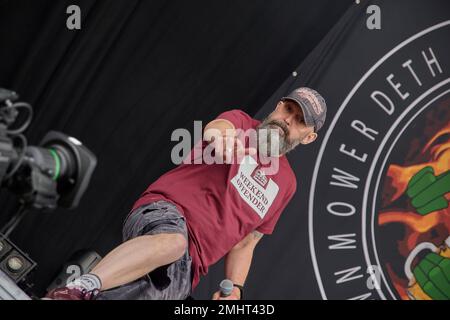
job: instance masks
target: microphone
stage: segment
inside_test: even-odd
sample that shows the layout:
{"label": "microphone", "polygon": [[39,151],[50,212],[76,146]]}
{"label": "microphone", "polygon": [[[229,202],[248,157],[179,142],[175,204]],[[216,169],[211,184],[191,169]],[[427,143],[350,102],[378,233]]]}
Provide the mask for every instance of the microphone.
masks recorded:
{"label": "microphone", "polygon": [[233,290],[234,286],[233,282],[231,280],[227,279],[223,280],[222,280],[220,284],[220,293],[221,297],[226,297],[230,296]]}

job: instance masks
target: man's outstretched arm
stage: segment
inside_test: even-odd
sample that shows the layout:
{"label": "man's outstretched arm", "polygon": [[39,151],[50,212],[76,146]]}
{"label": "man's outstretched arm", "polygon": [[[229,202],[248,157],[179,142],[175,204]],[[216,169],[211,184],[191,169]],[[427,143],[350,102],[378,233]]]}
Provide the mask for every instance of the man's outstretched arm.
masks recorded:
{"label": "man's outstretched arm", "polygon": [[[235,284],[243,286],[249,272],[252,260],[254,250],[258,242],[262,238],[263,234],[255,230],[230,250],[225,259],[225,277],[230,280]],[[220,290],[213,294],[213,300],[222,299],[240,299],[240,292],[239,288],[235,287],[232,293],[228,298],[220,298]]]}

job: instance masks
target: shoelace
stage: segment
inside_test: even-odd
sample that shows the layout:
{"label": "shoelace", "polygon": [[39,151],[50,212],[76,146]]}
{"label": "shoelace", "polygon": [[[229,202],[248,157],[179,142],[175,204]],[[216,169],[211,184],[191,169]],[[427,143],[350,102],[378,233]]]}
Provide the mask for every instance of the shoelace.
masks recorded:
{"label": "shoelace", "polygon": [[98,295],[100,291],[97,289],[96,289],[89,291],[85,290],[87,289],[82,289],[82,291],[81,292],[84,300],[93,300]]}

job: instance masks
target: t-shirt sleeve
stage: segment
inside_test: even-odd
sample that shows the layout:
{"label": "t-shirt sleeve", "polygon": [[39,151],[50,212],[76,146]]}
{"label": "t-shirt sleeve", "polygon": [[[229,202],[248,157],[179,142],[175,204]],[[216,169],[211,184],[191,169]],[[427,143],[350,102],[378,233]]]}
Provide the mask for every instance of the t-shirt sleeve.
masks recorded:
{"label": "t-shirt sleeve", "polygon": [[257,231],[264,234],[269,235],[273,233],[275,226],[281,215],[284,210],[294,195],[296,191],[296,181],[294,178],[293,182],[293,186],[291,187],[289,192],[287,192],[282,202],[281,201],[282,205],[277,208],[277,209],[271,217],[265,221],[260,225],[258,227],[256,230]]}
{"label": "t-shirt sleeve", "polygon": [[235,109],[227,111],[226,111],[217,116],[216,120],[219,119],[224,119],[229,121],[234,125],[235,129],[242,129],[247,130],[250,125],[252,118],[246,113],[241,110]]}

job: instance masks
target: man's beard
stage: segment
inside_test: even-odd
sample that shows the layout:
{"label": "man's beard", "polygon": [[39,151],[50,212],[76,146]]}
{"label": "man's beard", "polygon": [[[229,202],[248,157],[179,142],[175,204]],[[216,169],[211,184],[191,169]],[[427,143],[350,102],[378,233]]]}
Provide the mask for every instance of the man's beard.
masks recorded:
{"label": "man's beard", "polygon": [[[285,123],[281,121],[277,120],[273,120],[267,117],[257,128],[258,143],[258,147],[260,154],[269,157],[275,157],[286,154],[292,150],[300,144],[300,140],[291,140],[288,136],[289,132],[287,127]],[[280,128],[283,133],[278,132]]]}

